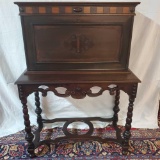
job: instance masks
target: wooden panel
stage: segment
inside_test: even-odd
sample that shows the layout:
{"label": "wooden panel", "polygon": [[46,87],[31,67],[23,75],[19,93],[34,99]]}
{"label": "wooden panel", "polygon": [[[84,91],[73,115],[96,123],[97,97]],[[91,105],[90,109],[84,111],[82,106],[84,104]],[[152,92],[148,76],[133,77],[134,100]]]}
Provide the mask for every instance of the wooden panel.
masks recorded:
{"label": "wooden panel", "polygon": [[33,8],[31,7],[25,7],[25,12],[28,13],[33,13]]}
{"label": "wooden panel", "polygon": [[59,13],[59,7],[52,7],[52,13]]}
{"label": "wooden panel", "polygon": [[110,7],[104,7],[103,11],[104,9],[104,14],[109,14],[110,12]]}
{"label": "wooden panel", "polygon": [[118,14],[122,14],[123,12],[123,7],[117,7],[117,9],[116,13]]}
{"label": "wooden panel", "polygon": [[78,17],[79,23],[77,21],[76,15],[72,16],[46,16],[48,17],[40,16],[28,16],[24,18],[26,19],[24,22],[27,29],[26,40],[27,46],[27,50],[26,55],[28,62],[27,62],[29,70],[58,70],[56,69],[65,70],[81,70],[85,69],[94,70],[101,69],[108,70],[112,69],[117,70],[121,70],[126,68],[128,63],[129,47],[130,40],[128,36],[130,31],[131,21],[132,23],[130,16],[103,16],[99,15],[99,16],[92,15],[87,16],[85,15]]}
{"label": "wooden panel", "polygon": [[121,34],[122,30],[121,26],[93,26],[91,27],[86,25],[84,26],[76,26],[76,28],[72,25],[59,25],[53,26],[55,25],[48,25],[50,26],[45,25],[41,26],[36,25],[34,26],[35,32],[35,36],[37,56],[37,62],[114,62],[118,62],[119,60],[118,56],[119,57],[121,41]]}
{"label": "wooden panel", "polygon": [[39,13],[46,13],[46,7],[39,7]]}
{"label": "wooden panel", "polygon": [[117,7],[110,7],[110,13],[116,13],[117,11]]}
{"label": "wooden panel", "polygon": [[112,84],[116,83],[120,83],[121,84],[123,82],[127,83],[134,82],[139,83],[140,81],[130,70],[128,74],[122,74],[122,72],[100,72],[92,73],[94,72],[80,72],[82,73],[76,72],[72,73],[64,72],[56,72],[58,73],[51,72],[47,71],[49,72],[44,71],[46,72],[41,72],[37,74],[36,73],[38,72],[34,72],[29,75],[30,74],[21,75],[21,77],[14,83],[19,84],[39,84],[50,84],[73,83],[75,84],[80,83],[87,83],[89,84],[101,82],[105,83],[104,86],[106,86],[106,83]]}
{"label": "wooden panel", "polygon": [[29,3],[17,2],[20,7],[20,15],[22,15],[22,24],[24,35],[25,48],[27,64],[27,69],[31,71],[38,70],[44,71],[48,70],[50,71],[65,70],[69,71],[84,70],[126,70],[128,67],[128,63],[130,51],[131,35],[135,5],[139,3],[67,3]]}
{"label": "wooden panel", "polygon": [[129,13],[130,12],[130,8],[128,7],[123,7],[123,13]]}
{"label": "wooden panel", "polygon": [[97,7],[97,13],[103,13],[103,7]]}
{"label": "wooden panel", "polygon": [[72,7],[65,7],[65,13],[72,13]]}
{"label": "wooden panel", "polygon": [[84,13],[88,14],[89,12],[90,14],[90,7],[84,7]]}

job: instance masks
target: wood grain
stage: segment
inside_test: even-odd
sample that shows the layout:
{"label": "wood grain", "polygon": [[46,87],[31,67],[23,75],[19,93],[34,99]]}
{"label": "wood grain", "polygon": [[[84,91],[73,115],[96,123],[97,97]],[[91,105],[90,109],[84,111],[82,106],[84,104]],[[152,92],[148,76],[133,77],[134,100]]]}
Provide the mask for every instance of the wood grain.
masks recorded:
{"label": "wood grain", "polygon": [[59,7],[52,7],[52,13],[54,13],[58,14],[59,12]]}
{"label": "wood grain", "polygon": [[39,7],[39,13],[46,13],[46,7]]}
{"label": "wood grain", "polygon": [[33,11],[32,7],[25,7],[25,12],[28,13],[33,13]]}

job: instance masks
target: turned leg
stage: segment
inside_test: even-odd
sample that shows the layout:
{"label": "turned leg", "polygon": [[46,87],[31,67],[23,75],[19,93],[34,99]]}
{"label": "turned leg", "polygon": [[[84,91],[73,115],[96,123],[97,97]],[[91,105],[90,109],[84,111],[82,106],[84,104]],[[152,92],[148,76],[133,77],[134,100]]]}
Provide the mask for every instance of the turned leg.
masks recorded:
{"label": "turned leg", "polygon": [[123,134],[124,139],[123,142],[123,146],[122,151],[125,156],[128,152],[129,144],[129,140],[131,136],[131,132],[130,132],[132,120],[132,115],[133,107],[134,103],[133,105],[136,96],[137,88],[137,84],[134,84],[132,88],[132,92],[130,96],[129,97],[129,103],[127,115],[126,121],[125,130]]}
{"label": "turned leg", "polygon": [[116,127],[117,126],[118,118],[119,106],[120,92],[119,88],[117,88],[115,98],[115,105],[113,109],[114,113],[113,120],[113,126]]}
{"label": "turned leg", "polygon": [[40,107],[40,102],[39,93],[37,90],[35,93],[35,100],[36,110],[35,111],[37,115],[37,119],[38,127],[39,132],[42,130],[43,126],[41,114],[42,113],[42,109]]}
{"label": "turned leg", "polygon": [[25,138],[28,143],[28,148],[27,150],[30,155],[30,157],[35,157],[35,155],[34,151],[35,147],[33,141],[34,136],[31,131],[31,129],[29,117],[27,103],[27,97],[23,96],[23,93],[20,88],[20,96],[21,102],[23,106],[22,105],[23,109],[24,118],[25,130],[26,134]]}

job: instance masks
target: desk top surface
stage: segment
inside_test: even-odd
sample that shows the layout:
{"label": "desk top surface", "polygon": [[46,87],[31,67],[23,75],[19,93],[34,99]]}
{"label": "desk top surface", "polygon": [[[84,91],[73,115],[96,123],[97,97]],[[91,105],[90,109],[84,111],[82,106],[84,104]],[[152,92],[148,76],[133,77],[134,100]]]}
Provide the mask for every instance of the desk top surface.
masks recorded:
{"label": "desk top surface", "polygon": [[87,74],[87,72],[85,73],[80,74],[74,73],[57,73],[53,74],[49,73],[31,74],[27,74],[23,73],[15,83],[16,84],[53,84],[76,83],[140,83],[140,81],[130,70],[128,73],[116,72],[98,72]]}

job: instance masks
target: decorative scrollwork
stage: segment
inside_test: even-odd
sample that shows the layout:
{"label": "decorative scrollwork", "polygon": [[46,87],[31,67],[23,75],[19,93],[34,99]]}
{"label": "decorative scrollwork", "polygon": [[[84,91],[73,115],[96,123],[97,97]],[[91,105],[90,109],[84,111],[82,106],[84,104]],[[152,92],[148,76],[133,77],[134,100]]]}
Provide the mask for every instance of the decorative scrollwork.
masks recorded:
{"label": "decorative scrollwork", "polygon": [[[76,99],[81,99],[87,96],[88,95],[90,97],[96,97],[102,95],[102,93],[106,90],[108,90],[111,95],[114,95],[117,87],[117,85],[113,86],[115,87],[110,87],[110,84],[95,84],[97,85],[91,84],[84,85],[82,84],[66,84],[61,85],[57,84],[54,84],[50,85],[42,85],[44,86],[38,85],[23,85],[23,87],[24,93],[26,97],[30,94],[34,92],[41,92],[43,97],[46,97],[48,92],[50,91],[54,93],[56,96],[63,97],[68,97],[70,96]],[[92,91],[92,88],[96,86],[97,87],[98,85],[99,89],[97,93]],[[61,87],[65,88],[65,89],[64,93],[60,93],[58,89],[56,88]],[[19,86],[19,96],[21,96],[21,90]]]}
{"label": "decorative scrollwork", "polygon": [[37,90],[37,91],[42,92],[42,96],[47,96],[47,92],[50,91],[54,92],[54,94],[60,97],[66,97],[70,96],[76,99],[81,99],[87,96],[85,95],[88,95],[90,97],[96,97],[100,95],[102,95],[102,93],[106,90],[108,90],[110,94],[110,95],[114,95],[114,94],[116,90],[117,86],[111,88],[106,86],[102,88],[101,87],[97,93],[94,92],[94,94],[91,89],[94,86],[89,87],[85,88],[87,87],[83,87],[76,85],[66,85],[65,87],[65,85],[62,87],[66,89],[64,93],[59,93],[57,87],[58,89],[58,86],[54,86],[52,85],[51,87],[41,88],[39,87]]}
{"label": "decorative scrollwork", "polygon": [[47,92],[51,90],[48,88],[44,89],[42,88],[38,88],[38,91],[41,92],[43,97],[46,97],[47,96]]}
{"label": "decorative scrollwork", "polygon": [[[69,132],[67,128],[70,124],[74,122],[79,122],[74,120],[73,120],[70,120],[66,121],[64,125],[62,131],[63,129],[63,133],[67,136],[72,136],[73,134]],[[83,122],[89,126],[89,128],[88,132],[82,135],[82,136],[85,135],[90,135],[90,137],[93,133],[94,128],[92,123],[88,120],[82,120],[81,118],[81,122]],[[80,136],[79,134],[78,136]]]}
{"label": "decorative scrollwork", "polygon": [[73,98],[77,99],[81,99],[85,97],[86,97],[87,92],[80,87],[77,87],[71,90],[69,90],[65,91],[69,94],[67,95],[71,95]]}
{"label": "decorative scrollwork", "polygon": [[108,88],[110,95],[114,95],[117,87],[113,88]]}

